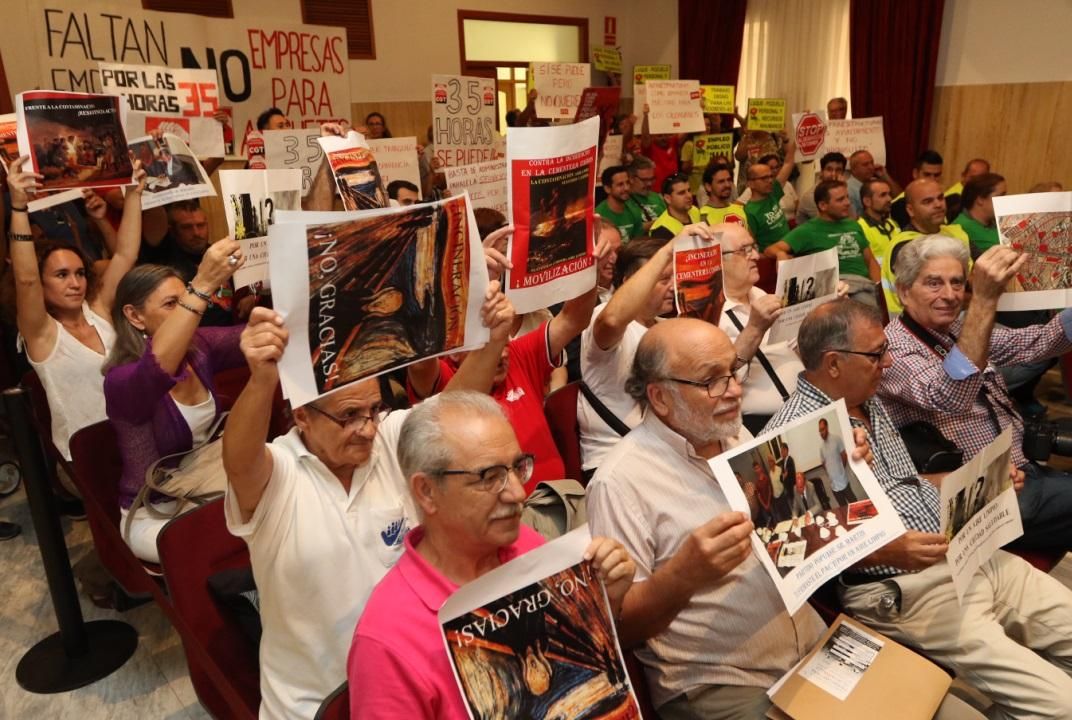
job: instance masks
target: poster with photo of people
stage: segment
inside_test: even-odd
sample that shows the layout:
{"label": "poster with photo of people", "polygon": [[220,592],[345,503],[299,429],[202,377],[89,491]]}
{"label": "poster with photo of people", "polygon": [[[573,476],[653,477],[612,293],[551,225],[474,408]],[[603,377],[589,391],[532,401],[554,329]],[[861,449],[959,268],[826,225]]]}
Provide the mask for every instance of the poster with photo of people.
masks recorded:
{"label": "poster with photo of people", "polygon": [[768,332],[766,342],[772,344],[795,339],[800,326],[804,319],[815,307],[836,298],[839,275],[837,248],[833,248],[820,252],[778,262],[775,295],[779,297],[785,310],[775,321]]}
{"label": "poster with photo of people", "polygon": [[128,146],[134,159],[140,160],[147,173],[147,179],[141,207],[147,210],[177,201],[216,195],[216,191],[204,169],[185,142],[176,136],[165,134],[159,144],[151,135],[129,140]]}

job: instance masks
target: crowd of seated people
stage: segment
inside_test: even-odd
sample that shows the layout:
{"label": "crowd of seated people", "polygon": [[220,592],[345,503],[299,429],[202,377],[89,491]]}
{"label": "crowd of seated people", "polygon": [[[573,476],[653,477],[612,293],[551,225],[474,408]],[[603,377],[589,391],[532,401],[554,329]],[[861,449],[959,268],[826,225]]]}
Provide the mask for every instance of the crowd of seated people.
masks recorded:
{"label": "crowd of seated people", "polygon": [[[983,159],[972,160],[951,192],[959,209],[951,219],[937,152],[923,152],[904,191],[866,152],[822,157],[820,182],[811,192],[793,193],[794,143],[784,134],[737,129],[734,155],[697,168],[690,138],[649,134],[647,112],[618,120],[624,151],[600,177],[607,197],[595,210],[596,279],[588,290],[554,308],[518,316],[500,285],[511,228],[494,210],[477,209],[491,281],[480,314],[491,338],[482,348],[413,364],[387,377],[362,380],[291,411],[292,429],[270,437],[281,355],[292,339],[268,292],[235,292],[231,278],[246,260],[232,237],[211,241],[206,214],[196,200],[141,212],[145,172],[136,162],[132,184],[119,198],[86,194],[82,210],[104,244],[91,256],[80,243],[53,237],[25,206],[41,178],[16,161],[6,167],[9,212],[6,283],[13,285],[19,346],[45,388],[52,417],[51,442],[68,459],[71,434],[107,418],[115,429],[123,467],[117,483],[123,536],[136,558],[157,562],[156,538],[167,521],[194,506],[182,498],[222,495],[227,530],[246,542],[259,599],[261,717],[312,719],[324,698],[348,678],[353,718],[466,718],[434,614],[453,590],[547,541],[519,521],[527,499],[540,481],[573,480],[584,485],[593,540],[586,556],[606,585],[621,645],[638,659],[661,718],[763,718],[771,685],[813,648],[826,626],[811,605],[790,614],[750,543],[751,531],[854,499],[841,470],[851,457],[869,462],[909,532],[853,566],[836,581],[840,602],[861,621],[937,661],[989,698],[991,717],[1072,717],[1072,592],[1008,551],[999,551],[983,568],[965,605],[952,589],[934,479],[921,477],[898,428],[924,420],[971,456],[1006,427],[1013,427],[1012,478],[1025,530],[1014,548],[1063,553],[1072,547],[1072,476],[1024,456],[1023,399],[1011,396],[1002,368],[1044,370],[1050,359],[1072,351],[1072,309],[1015,329],[1001,324],[996,304],[1025,258],[994,241],[993,198],[1009,190]],[[732,511],[707,461],[759,435],[842,398],[849,410],[855,446],[841,447],[818,426],[824,471],[806,476],[789,446],[754,471],[752,515]],[[781,299],[760,287],[760,265],[837,246],[842,280],[835,299],[813,310],[792,340],[769,343],[768,331],[785,312]],[[724,306],[718,324],[674,317],[673,246],[682,235],[721,245]],[[583,476],[570,479],[542,406],[550,390],[583,381],[576,412]],[[226,416],[215,375],[246,367],[249,378]],[[308,211],[337,208],[325,163],[303,205]],[[950,693],[935,717],[976,718],[981,711]],[[389,189],[398,205],[418,204],[418,187],[401,181]],[[368,138],[391,137],[385,117],[375,111],[364,119]],[[274,108],[262,115],[264,130],[287,126],[286,116]],[[115,228],[105,220],[109,202],[121,215]],[[326,123],[322,134],[344,134],[344,124]],[[850,236],[845,254],[834,235]]]}

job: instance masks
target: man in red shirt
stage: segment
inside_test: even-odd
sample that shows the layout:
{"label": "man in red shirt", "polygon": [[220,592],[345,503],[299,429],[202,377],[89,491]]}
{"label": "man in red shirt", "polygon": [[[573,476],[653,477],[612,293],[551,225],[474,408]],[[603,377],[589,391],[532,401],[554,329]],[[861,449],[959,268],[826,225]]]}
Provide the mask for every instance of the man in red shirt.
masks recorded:
{"label": "man in red shirt", "polygon": [[641,145],[643,154],[655,163],[655,175],[653,184],[654,188],[661,188],[665,179],[679,172],[679,151],[680,139],[678,135],[668,134],[651,135],[649,129],[649,108],[645,103],[641,132]]}

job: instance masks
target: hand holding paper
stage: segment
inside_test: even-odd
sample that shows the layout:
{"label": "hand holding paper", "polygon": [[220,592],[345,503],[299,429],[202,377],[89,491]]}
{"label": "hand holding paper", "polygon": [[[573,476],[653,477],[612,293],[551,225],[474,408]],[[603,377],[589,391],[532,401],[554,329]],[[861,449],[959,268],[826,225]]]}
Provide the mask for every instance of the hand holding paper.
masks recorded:
{"label": "hand holding paper", "polygon": [[41,185],[39,181],[44,179],[42,174],[24,170],[24,165],[29,159],[29,155],[24,155],[10,163],[7,169],[7,180],[11,195],[11,205],[19,207],[26,207],[28,199],[28,194],[37,192]]}
{"label": "hand holding paper", "polygon": [[771,327],[784,310],[781,300],[777,295],[766,294],[756,298],[752,301],[747,325],[751,326],[761,334]]}
{"label": "hand holding paper", "polygon": [[860,566],[891,566],[913,572],[919,571],[931,566],[945,558],[949,545],[944,535],[911,530],[907,530],[905,534],[867,556]]}
{"label": "hand holding paper", "polygon": [[742,512],[727,512],[717,516],[691,533],[671,561],[677,569],[676,573],[687,585],[691,594],[719,580],[745,560],[751,552],[750,536],[754,528],[748,517]]}
{"label": "hand holding paper", "polygon": [[269,381],[273,386],[278,379],[278,363],[289,339],[289,332],[283,325],[283,318],[272,309],[256,306],[251,312],[248,323],[240,338],[240,347],[246,359],[253,379]]}
{"label": "hand holding paper", "polygon": [[987,250],[976,260],[972,272],[972,282],[973,298],[995,302],[1005,290],[1008,283],[1027,260],[1027,255],[1020,253],[1006,246],[998,245]]}
{"label": "hand holding paper", "polygon": [[608,599],[615,616],[620,615],[622,602],[634,579],[636,567],[632,559],[621,543],[609,538],[597,537],[592,539],[584,554],[584,559],[588,561],[604,584]]}

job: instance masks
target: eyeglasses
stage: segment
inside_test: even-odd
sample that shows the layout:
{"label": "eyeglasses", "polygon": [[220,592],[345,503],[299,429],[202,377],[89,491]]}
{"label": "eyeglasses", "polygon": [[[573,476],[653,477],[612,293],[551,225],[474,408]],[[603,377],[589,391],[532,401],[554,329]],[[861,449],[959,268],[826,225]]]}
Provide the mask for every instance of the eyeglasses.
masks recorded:
{"label": "eyeglasses", "polygon": [[709,398],[714,399],[721,397],[728,391],[730,379],[735,380],[740,386],[747,380],[750,368],[750,362],[744,362],[736,361],[733,367],[731,374],[712,378],[706,381],[697,381],[681,378],[667,377],[666,380],[692,386],[704,388]]}
{"label": "eyeglasses", "polygon": [[327,418],[344,430],[362,432],[370,421],[376,426],[391,412],[392,408],[385,404],[381,403],[369,408],[368,414],[362,414],[359,409],[355,408],[340,417],[332,414],[312,404],[307,405],[306,407]]}
{"label": "eyeglasses", "polygon": [[877,364],[890,352],[889,343],[885,341],[878,351],[860,351],[845,349],[829,349],[825,352],[837,352],[863,356],[868,357],[870,361]]}
{"label": "eyeglasses", "polygon": [[741,246],[735,250],[723,250],[722,253],[723,256],[739,253],[746,257],[754,252],[754,253],[759,254],[757,243],[753,242]]}
{"label": "eyeglasses", "polygon": [[480,479],[472,485],[482,491],[497,494],[501,493],[506,487],[509,481],[510,472],[514,473],[523,485],[533,476],[535,460],[533,454],[523,454],[511,465],[495,465],[475,470],[466,470],[450,469],[438,471],[432,474],[444,476],[451,475],[477,475]]}

